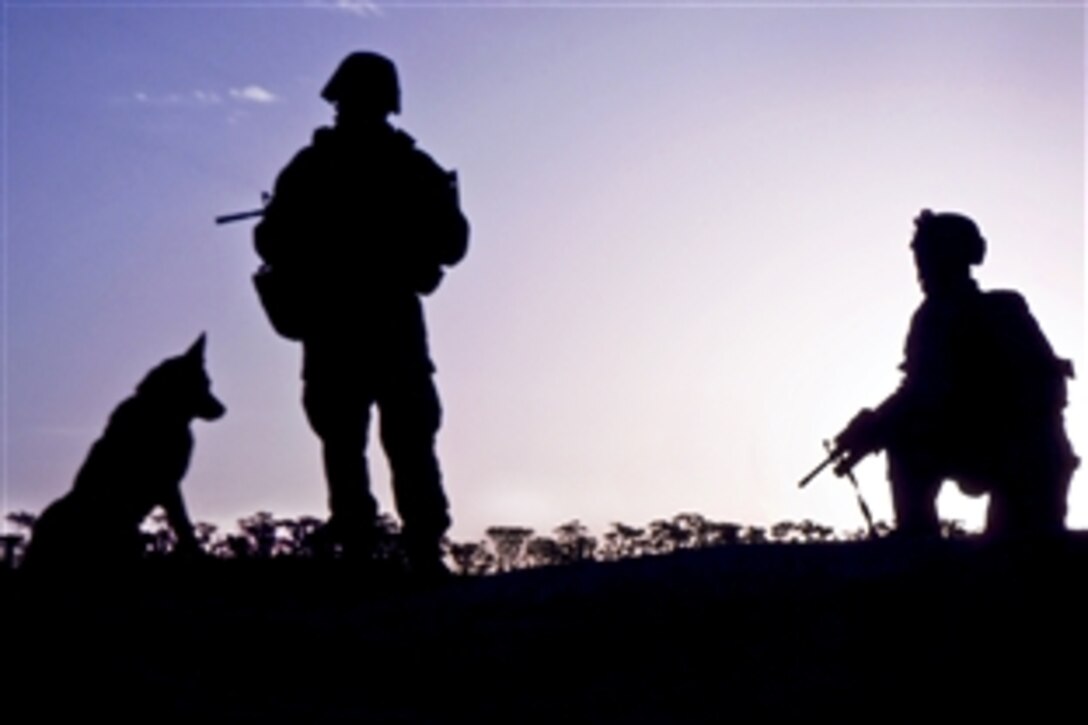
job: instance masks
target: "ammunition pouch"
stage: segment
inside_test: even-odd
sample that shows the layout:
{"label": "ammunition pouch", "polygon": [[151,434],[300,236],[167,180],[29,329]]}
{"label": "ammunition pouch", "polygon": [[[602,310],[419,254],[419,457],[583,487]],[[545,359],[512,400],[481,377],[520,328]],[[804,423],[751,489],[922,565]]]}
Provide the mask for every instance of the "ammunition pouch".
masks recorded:
{"label": "ammunition pouch", "polygon": [[289,276],[275,271],[270,265],[264,264],[255,272],[252,279],[260,302],[272,327],[280,336],[293,341],[301,340],[304,328],[304,314],[300,292]]}

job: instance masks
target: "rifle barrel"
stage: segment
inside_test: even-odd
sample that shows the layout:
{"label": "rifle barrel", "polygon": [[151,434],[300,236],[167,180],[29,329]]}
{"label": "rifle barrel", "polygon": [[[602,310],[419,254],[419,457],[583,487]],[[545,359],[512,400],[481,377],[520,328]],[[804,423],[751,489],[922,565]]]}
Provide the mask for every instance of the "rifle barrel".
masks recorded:
{"label": "rifle barrel", "polygon": [[240,221],[251,218],[263,216],[264,209],[253,210],[217,216],[214,222],[219,225]]}
{"label": "rifle barrel", "polygon": [[803,488],[809,483],[827,467],[833,463],[838,458],[837,454],[831,454],[799,482],[798,487]]}

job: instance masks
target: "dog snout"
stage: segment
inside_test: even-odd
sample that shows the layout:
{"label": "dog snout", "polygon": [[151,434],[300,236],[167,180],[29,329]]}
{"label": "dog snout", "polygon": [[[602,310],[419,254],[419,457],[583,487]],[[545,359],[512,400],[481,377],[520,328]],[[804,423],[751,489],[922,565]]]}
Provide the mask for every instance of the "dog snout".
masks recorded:
{"label": "dog snout", "polygon": [[205,420],[212,421],[222,417],[226,412],[226,407],[222,402],[213,396],[209,395],[205,400],[204,403],[198,413],[198,417]]}

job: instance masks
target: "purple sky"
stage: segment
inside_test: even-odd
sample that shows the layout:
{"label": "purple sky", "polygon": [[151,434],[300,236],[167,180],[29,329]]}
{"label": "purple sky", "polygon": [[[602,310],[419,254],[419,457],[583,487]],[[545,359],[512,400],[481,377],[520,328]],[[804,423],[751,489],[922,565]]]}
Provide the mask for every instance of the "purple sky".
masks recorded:
{"label": "purple sky", "polygon": [[[284,163],[332,115],[317,93],[340,59],[354,49],[376,49],[397,61],[405,111],[396,121],[443,165],[458,169],[473,236],[469,255],[426,304],[445,417],[439,444],[459,537],[476,537],[490,524],[524,524],[542,531],[577,517],[598,531],[614,520],[638,525],[687,510],[752,525],[809,517],[846,529],[863,525],[848,486],[830,476],[799,492],[795,482],[822,457],[821,441],[894,388],[909,316],[920,299],[907,246],[913,216],[923,207],[962,211],[976,218],[991,244],[978,276],[984,287],[1014,287],[1024,294],[1057,351],[1085,369],[1085,11],[1077,4],[958,3],[926,9],[865,3],[709,4],[684,8],[390,3],[5,3],[3,7],[3,507],[36,511],[63,492],[111,411],[151,366],[209,332],[208,365],[229,416],[214,424],[196,424],[197,447],[184,489],[195,518],[225,524],[261,509],[284,515],[325,513],[318,448],[299,407],[298,347],[275,337],[256,303],[248,278],[257,264],[246,224],[216,229],[214,215],[253,207]],[[858,468],[866,497],[882,518],[890,515],[881,459]],[[1077,382],[1069,414],[1075,445],[1087,451],[1083,382]],[[977,523],[981,505],[949,495],[943,513]],[[1088,525],[1083,475],[1075,480],[1070,524]],[[389,505],[384,461],[374,445],[375,491]]]}

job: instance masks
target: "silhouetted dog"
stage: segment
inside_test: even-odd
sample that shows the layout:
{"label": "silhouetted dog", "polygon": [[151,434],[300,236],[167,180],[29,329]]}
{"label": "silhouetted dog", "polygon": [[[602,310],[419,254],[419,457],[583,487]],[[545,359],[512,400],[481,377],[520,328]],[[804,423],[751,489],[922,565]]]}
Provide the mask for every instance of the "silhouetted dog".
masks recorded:
{"label": "silhouetted dog", "polygon": [[23,567],[39,569],[91,564],[108,566],[136,562],[144,552],[139,525],[156,506],[161,506],[175,535],[179,552],[197,553],[199,549],[179,486],[188,466],[193,446],[190,424],[194,419],[215,420],[225,414],[225,407],[210,391],[210,381],[204,369],[205,335],[201,335],[185,354],[166,360],[149,372],[133,394],[113,411],[104,434],[96,441],[76,477],[72,490],[46,508],[35,524]]}

